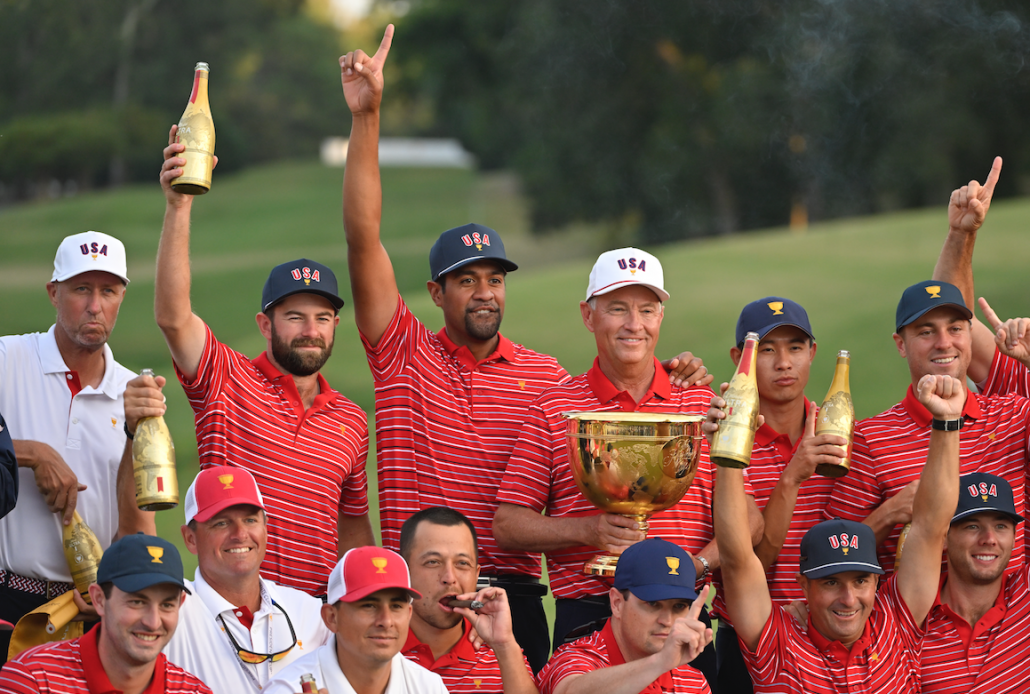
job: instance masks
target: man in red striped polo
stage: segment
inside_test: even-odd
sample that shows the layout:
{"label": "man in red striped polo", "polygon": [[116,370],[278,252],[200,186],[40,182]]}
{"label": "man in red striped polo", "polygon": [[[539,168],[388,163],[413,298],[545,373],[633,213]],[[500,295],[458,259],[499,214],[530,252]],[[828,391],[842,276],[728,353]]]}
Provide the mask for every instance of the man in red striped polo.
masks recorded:
{"label": "man in red striped polo", "polygon": [[748,532],[742,469],[719,467],[715,496],[715,528],[722,560],[726,609],[740,641],[756,690],[782,693],[835,694],[858,691],[881,694],[919,691],[918,658],[926,617],[934,603],[939,585],[941,550],[959,493],[959,432],[966,390],[962,381],[946,375],[927,375],[916,384],[919,401],[931,415],[929,447],[913,504],[912,526],[900,567],[877,591],[877,579],[883,572],[876,559],[874,532],[862,523],[838,519],[825,521],[808,530],[801,544],[798,581],[806,597],[809,615],[807,627],[801,626],[771,599],[762,562],[753,550]]}
{"label": "man in red striped polo", "polygon": [[989,692],[993,694],[1014,694],[1030,690],[1030,677],[1025,666],[1030,653],[1030,568],[1026,563],[1018,572],[1006,573],[1017,532],[1017,524],[1025,519],[1016,512],[1011,488],[1003,478],[982,473],[973,473],[960,478],[958,504],[946,537],[947,573],[936,602],[928,615],[920,659],[920,675],[923,694],[967,694],[971,692]]}
{"label": "man in red striped polo", "polygon": [[[493,531],[502,550],[546,553],[551,590],[557,599],[554,630],[554,647],[560,646],[571,631],[609,617],[611,579],[583,574],[584,563],[599,549],[616,554],[644,538],[635,521],[619,514],[602,513],[578,491],[567,459],[565,411],[636,411],[705,415],[713,392],[705,386],[676,387],[670,384],[668,375],[654,355],[667,298],[662,265],[654,255],[632,247],[603,252],[591,271],[585,300],[580,303],[582,320],[595,339],[598,355],[590,371],[544,392],[531,404],[501,483]],[[713,540],[711,519],[712,473],[707,447],[703,448],[692,485],[679,504],[650,518],[650,535],[673,541],[692,553],[699,582],[718,566],[718,551]],[[714,647],[691,663],[715,681]],[[756,534],[761,520],[752,500]]]}
{"label": "man in red striped polo", "polygon": [[0,691],[13,694],[97,694],[101,692],[141,692],[145,694],[211,694],[211,690],[198,678],[169,662],[161,651],[171,638],[177,626],[180,607],[189,591],[184,585],[181,558],[175,546],[163,539],[141,533],[122,537],[105,551],[98,570],[97,582],[89,587],[89,595],[101,619],[100,624],[78,639],[48,643],[23,652],[0,669]]}
{"label": "man in red striped polo", "polygon": [[[532,672],[512,631],[512,617],[505,590],[492,586],[477,591],[477,543],[475,528],[459,511],[443,507],[432,507],[418,512],[405,521],[401,530],[400,553],[407,563],[411,577],[411,587],[423,596],[414,601],[407,639],[401,651],[405,657],[440,675],[450,694],[537,694]],[[484,605],[477,609],[451,607],[448,603],[458,598],[479,600]],[[471,636],[479,636],[484,643],[477,648]]]}
{"label": "man in red striped polo", "polygon": [[[801,541],[805,533],[823,519],[823,512],[834,486],[834,479],[814,473],[820,463],[839,464],[847,441],[838,436],[814,434],[817,404],[806,399],[804,391],[817,348],[808,316],[804,308],[790,299],[771,296],[748,303],[740,313],[735,331],[736,345],[729,352],[734,365],[739,362],[745,337],[750,331],[760,335],[756,364],[761,416],[766,420],[756,433],[748,474],[758,508],[763,511],[765,530],[755,551],[765,566],[770,595],[775,604],[785,605],[804,597],[796,578]],[[720,691],[741,694],[752,691],[752,684],[741,654],[735,631],[726,619],[719,623],[716,647]],[[718,430],[718,421],[724,418],[725,400],[715,396],[704,429],[713,436]],[[721,571],[712,582],[717,591],[716,604],[722,605]]]}
{"label": "man in red striped polo", "polygon": [[302,258],[273,268],[265,284],[256,321],[268,349],[253,360],[218,341],[210,328],[192,311],[189,253],[190,217],[194,196],[176,193],[169,183],[182,173],[184,145],[174,142],[176,126],[172,126],[160,179],[167,201],[157,259],[154,314],[169,347],[178,376],[194,410],[201,468],[227,464],[247,468],[258,482],[269,517],[267,553],[260,572],[266,579],[316,595],[325,595],[328,577],[340,556],[351,548],[375,543],[369,520],[365,470],[368,442],[367,419],[363,411],[328,385],[320,370],[332,351],[341,300],[333,271],[319,263]]}

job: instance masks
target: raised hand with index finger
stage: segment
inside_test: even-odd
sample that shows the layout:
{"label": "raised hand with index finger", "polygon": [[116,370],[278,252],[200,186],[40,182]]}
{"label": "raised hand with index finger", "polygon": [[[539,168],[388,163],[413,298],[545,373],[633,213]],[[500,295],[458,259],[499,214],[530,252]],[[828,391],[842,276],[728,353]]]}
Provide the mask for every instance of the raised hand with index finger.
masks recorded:
{"label": "raised hand with index finger", "polygon": [[977,231],[982,224],[989,209],[993,195],[1002,167],[1002,157],[995,157],[991,170],[985,182],[982,186],[974,180],[954,191],[951,196],[948,212],[949,224],[951,228],[969,233]]}
{"label": "raised hand with index finger", "polygon": [[1030,318],[1013,318],[1006,321],[1002,321],[984,298],[980,296],[978,303],[988,323],[995,335],[995,342],[998,348],[1003,354],[1019,361],[1025,365],[1030,364]]}
{"label": "raised hand with index finger", "polygon": [[391,46],[395,25],[389,24],[386,29],[380,45],[375,54],[371,57],[359,49],[340,57],[341,78],[344,96],[353,115],[358,115],[377,112],[381,101],[384,84],[383,68]]}

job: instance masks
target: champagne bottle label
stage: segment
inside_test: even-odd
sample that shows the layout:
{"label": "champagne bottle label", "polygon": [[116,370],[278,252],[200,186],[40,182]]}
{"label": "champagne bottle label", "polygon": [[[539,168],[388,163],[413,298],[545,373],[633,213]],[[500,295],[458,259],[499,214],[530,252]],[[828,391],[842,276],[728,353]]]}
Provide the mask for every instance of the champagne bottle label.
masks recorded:
{"label": "champagne bottle label", "polygon": [[840,447],[844,456],[839,464],[819,464],[816,469],[819,474],[831,477],[840,477],[846,475],[850,468],[855,420],[855,414],[849,386],[850,356],[846,350],[842,350],[838,355],[834,376],[829,389],[818,414],[815,430],[816,435],[833,435],[845,438],[848,444]]}
{"label": "champagne bottle label", "polygon": [[208,98],[208,84],[209,66],[205,63],[198,63],[195,69],[193,87],[189,101],[178,124],[175,142],[182,143],[186,150],[179,155],[186,159],[182,175],[172,181],[171,186],[179,193],[197,195],[206,193],[210,189],[214,163],[215,131]]}
{"label": "champagne bottle label", "polygon": [[103,552],[96,536],[76,510],[73,515],[71,524],[63,527],[63,549],[76,590],[81,594],[87,603],[91,602],[88,593],[89,585],[96,582],[98,568]]}
{"label": "champagne bottle label", "polygon": [[[166,510],[177,506],[179,502],[179,494],[173,441],[163,417],[145,417],[138,422],[132,444],[133,468],[137,507],[145,511]],[[152,369],[143,369],[142,375],[154,376]]]}
{"label": "champagne bottle label", "polygon": [[719,430],[712,442],[710,454],[711,460],[720,466],[742,468],[749,465],[758,419],[760,404],[756,376],[756,355],[758,336],[754,333],[748,333],[737,369],[723,398],[726,403],[725,411],[726,417],[719,422]]}

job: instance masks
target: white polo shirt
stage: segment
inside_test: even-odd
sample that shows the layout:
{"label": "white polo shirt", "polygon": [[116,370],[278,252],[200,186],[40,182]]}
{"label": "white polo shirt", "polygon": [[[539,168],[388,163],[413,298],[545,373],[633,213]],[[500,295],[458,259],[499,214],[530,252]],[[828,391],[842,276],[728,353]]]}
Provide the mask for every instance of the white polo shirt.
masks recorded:
{"label": "white polo shirt", "polygon": [[[136,375],[116,362],[108,345],[104,344],[105,374],[98,388],[86,386],[73,398],[67,382],[69,370],[59,353],[52,326],[48,332],[0,337],[0,405],[13,440],[32,440],[48,444],[60,455],[87,489],[78,494],[77,510],[98,538],[103,549],[109,546],[118,526],[116,479],[125,444],[123,395],[126,383]],[[63,552],[60,516],[50,511],[37,488],[32,470],[21,468],[19,472],[20,493],[16,508],[0,521],[0,567],[18,574],[43,580],[72,582]]]}
{"label": "white polo shirt", "polygon": [[[298,660],[278,674],[264,690],[264,694],[295,694],[300,691],[300,677],[304,674],[313,674],[319,688],[325,688],[332,694],[357,694],[340,668],[336,650],[335,634],[326,645]],[[397,653],[392,659],[390,678],[384,694],[448,694],[441,677]]]}
{"label": "white polo shirt", "polygon": [[[326,643],[332,635],[321,618],[321,600],[301,591],[261,579],[261,607],[254,615],[253,626],[248,630],[238,619],[236,609],[207,583],[198,568],[193,582],[185,581],[192,595],[188,595],[180,611],[179,622],[173,637],[163,651],[171,662],[202,679],[215,694],[242,694],[246,692],[259,692],[273,676],[295,661]],[[222,621],[241,647],[259,653],[275,653],[289,647],[293,641],[284,611],[292,623],[297,637],[297,645],[281,660],[272,664],[271,659],[259,664],[246,664],[241,661],[223,628]]]}

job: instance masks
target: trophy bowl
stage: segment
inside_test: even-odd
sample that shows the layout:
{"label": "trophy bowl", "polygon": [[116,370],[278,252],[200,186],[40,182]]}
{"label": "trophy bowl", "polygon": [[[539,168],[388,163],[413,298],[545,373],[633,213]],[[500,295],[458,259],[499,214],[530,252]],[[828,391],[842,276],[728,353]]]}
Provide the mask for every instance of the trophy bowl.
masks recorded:
{"label": "trophy bowl", "polygon": [[[633,518],[646,535],[649,517],[678,503],[690,487],[696,473],[701,447],[703,416],[672,413],[616,412],[568,412],[561,415],[567,419],[567,443],[570,467],[577,486],[583,495],[600,510]],[[584,564],[584,572],[589,575],[614,576],[618,555],[599,554]]]}

